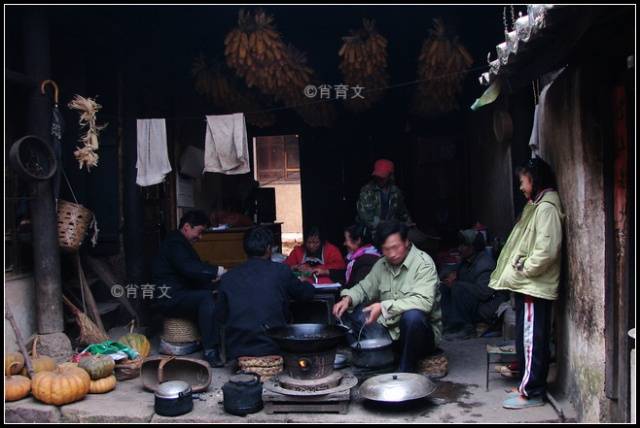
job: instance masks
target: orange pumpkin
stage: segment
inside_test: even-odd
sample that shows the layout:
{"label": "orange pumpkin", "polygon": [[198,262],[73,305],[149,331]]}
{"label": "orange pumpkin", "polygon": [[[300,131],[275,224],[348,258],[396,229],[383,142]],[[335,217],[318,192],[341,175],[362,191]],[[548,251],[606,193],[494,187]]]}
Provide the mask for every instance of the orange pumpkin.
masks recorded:
{"label": "orange pumpkin", "polygon": [[19,400],[29,395],[31,388],[31,380],[27,377],[19,375],[12,375],[11,373],[20,363],[15,362],[9,366],[8,375],[5,376],[5,401],[9,402]]}
{"label": "orange pumpkin", "polygon": [[89,391],[91,381],[89,375],[83,370],[78,368],[66,366],[67,367],[58,368],[54,371],[48,371],[36,373],[32,380],[32,395],[41,402],[58,406],[71,403],[83,399]]}
{"label": "orange pumpkin", "polygon": [[[22,354],[17,352],[7,353],[4,357],[4,370],[5,376],[9,374],[18,374],[23,369],[24,365],[24,358]],[[19,364],[13,364],[17,362]]]}
{"label": "orange pumpkin", "polygon": [[[48,356],[39,356],[37,352],[37,346],[38,336],[36,336],[33,342],[32,349],[32,364],[34,372],[35,373],[43,372],[48,371],[52,371],[56,369],[57,365],[56,361],[52,358]],[[26,366],[22,370],[21,375],[29,376]]]}
{"label": "orange pumpkin", "polygon": [[106,393],[115,389],[117,381],[115,375],[110,376],[96,380],[92,380],[90,386],[89,393],[94,394]]}

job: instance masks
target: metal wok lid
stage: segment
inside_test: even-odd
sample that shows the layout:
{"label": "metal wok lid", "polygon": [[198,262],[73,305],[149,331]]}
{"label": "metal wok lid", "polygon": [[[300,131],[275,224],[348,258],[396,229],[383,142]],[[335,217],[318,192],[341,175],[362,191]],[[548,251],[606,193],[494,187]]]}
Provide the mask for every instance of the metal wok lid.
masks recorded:
{"label": "metal wok lid", "polygon": [[409,373],[390,373],[372,377],[364,382],[359,389],[359,393],[362,398],[382,402],[397,403],[426,397],[434,392],[436,388],[435,384],[424,375]]}

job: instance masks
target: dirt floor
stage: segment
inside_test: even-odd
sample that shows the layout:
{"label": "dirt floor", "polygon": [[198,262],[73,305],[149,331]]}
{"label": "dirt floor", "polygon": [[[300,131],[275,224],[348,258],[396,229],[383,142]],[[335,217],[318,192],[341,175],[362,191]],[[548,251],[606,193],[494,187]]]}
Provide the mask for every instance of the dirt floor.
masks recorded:
{"label": "dirt floor", "polygon": [[[104,395],[90,395],[81,401],[60,407],[41,404],[31,397],[5,405],[5,422],[81,422],[122,423],[126,422],[201,423],[222,422],[291,423],[438,423],[442,422],[461,423],[550,423],[562,421],[557,411],[548,403],[541,407],[522,410],[507,410],[500,407],[505,395],[505,387],[514,386],[514,381],[502,378],[498,373],[490,373],[489,392],[485,391],[486,367],[485,345],[502,343],[500,338],[492,338],[447,342],[440,343],[449,359],[449,374],[437,382],[438,388],[431,397],[408,405],[381,408],[358,397],[356,386],[352,390],[352,398],[346,415],[334,414],[310,414],[302,413],[268,414],[264,410],[244,417],[235,416],[225,413],[222,404],[222,386],[231,374],[230,367],[213,369],[212,383],[208,391],[195,400],[193,412],[177,417],[165,417],[154,414],[154,397],[152,393],[145,391],[139,378],[118,383],[116,390]],[[575,413],[569,404],[560,402],[565,421],[575,421]]]}

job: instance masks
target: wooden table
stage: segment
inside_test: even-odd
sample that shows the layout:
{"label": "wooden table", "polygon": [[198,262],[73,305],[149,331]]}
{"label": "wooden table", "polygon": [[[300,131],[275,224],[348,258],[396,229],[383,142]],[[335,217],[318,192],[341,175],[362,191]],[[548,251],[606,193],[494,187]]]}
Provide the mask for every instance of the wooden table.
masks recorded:
{"label": "wooden table", "polygon": [[[194,244],[194,248],[202,260],[215,265],[222,266],[228,269],[236,266],[244,262],[247,258],[243,246],[244,233],[252,227],[235,227],[220,231],[210,231],[204,232],[200,240]],[[261,224],[270,230],[274,233],[274,246],[282,247],[281,230],[282,223]]]}

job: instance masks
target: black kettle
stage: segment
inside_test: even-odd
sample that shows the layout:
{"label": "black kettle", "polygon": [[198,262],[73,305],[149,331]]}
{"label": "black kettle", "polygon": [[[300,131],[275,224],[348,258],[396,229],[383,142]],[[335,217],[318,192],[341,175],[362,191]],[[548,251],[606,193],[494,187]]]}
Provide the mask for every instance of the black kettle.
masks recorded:
{"label": "black kettle", "polygon": [[228,413],[239,416],[243,416],[260,411],[263,407],[262,394],[263,389],[259,374],[245,372],[241,372],[231,377],[222,387],[224,410]]}

